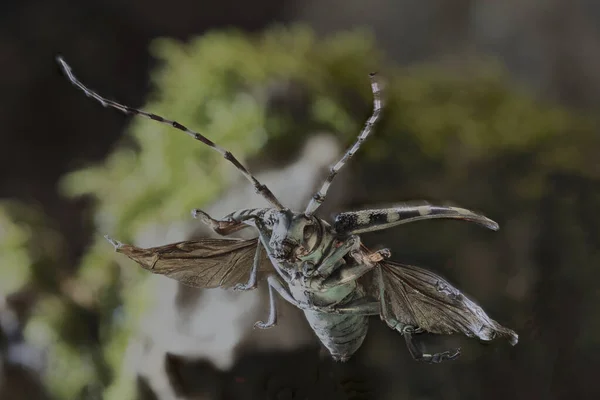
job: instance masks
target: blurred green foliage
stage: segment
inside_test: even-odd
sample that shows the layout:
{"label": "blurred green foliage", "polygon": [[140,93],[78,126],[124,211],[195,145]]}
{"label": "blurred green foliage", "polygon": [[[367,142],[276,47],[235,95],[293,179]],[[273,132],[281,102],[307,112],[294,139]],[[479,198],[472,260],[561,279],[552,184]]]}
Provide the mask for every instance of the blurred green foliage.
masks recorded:
{"label": "blurred green foliage", "polygon": [[0,205],[0,286],[0,295],[7,296],[19,292],[24,304],[37,303],[31,319],[29,310],[25,309],[20,310],[21,316],[26,322],[24,333],[30,344],[48,350],[47,380],[50,390],[59,398],[71,398],[89,382],[95,381],[102,373],[97,369],[100,365],[89,359],[94,349],[85,341],[93,342],[87,324],[86,317],[92,313],[92,304],[86,301],[85,290],[69,277],[62,266],[68,245],[57,227],[45,217],[40,207],[15,201],[3,201]]}
{"label": "blurred green foliage", "polygon": [[[553,171],[573,171],[582,176],[598,176],[599,171],[589,167],[597,141],[591,120],[556,106],[541,103],[512,85],[507,75],[494,62],[475,63],[468,72],[455,73],[428,66],[400,68],[387,63],[368,32],[358,31],[320,39],[307,27],[295,26],[290,28],[276,27],[256,37],[236,31],[210,33],[185,43],[164,39],[156,40],[150,49],[161,65],[151,74],[155,87],[143,109],[179,121],[233,152],[243,163],[266,149],[285,159],[312,132],[322,130],[334,132],[346,145],[352,142],[369,114],[372,100],[367,73],[377,70],[384,85],[385,110],[383,120],[357,158],[366,161],[373,171],[398,170],[406,180],[400,186],[419,192],[418,179],[443,174],[448,184],[468,180],[467,167],[486,165],[505,157],[526,156],[515,186],[524,199],[540,199],[546,191],[546,176]],[[106,390],[105,398],[131,398],[132,378],[121,372],[125,347],[151,297],[145,273],[123,257],[117,258],[101,234],[108,233],[125,242],[135,242],[146,230],[189,218],[189,210],[215,200],[221,191],[239,178],[239,173],[216,152],[172,128],[141,118],[134,118],[121,143],[102,164],[68,174],[60,187],[66,196],[92,196],[94,200],[94,225],[98,233],[81,260],[75,276],[54,276],[51,272],[64,270],[51,255],[65,245],[56,245],[59,235],[38,228],[37,213],[22,213],[13,206],[1,208],[1,290],[7,293],[31,282],[43,286],[54,281],[28,328],[29,336],[52,346],[48,380],[57,398],[71,399],[94,387]],[[302,88],[302,119],[286,109],[272,104],[275,91],[292,86]],[[91,339],[88,318],[99,317],[97,338]],[[41,251],[52,262],[43,268],[36,264]],[[86,84],[85,72],[74,69]],[[432,196],[442,192],[422,189]],[[502,204],[494,204],[499,214]]]}

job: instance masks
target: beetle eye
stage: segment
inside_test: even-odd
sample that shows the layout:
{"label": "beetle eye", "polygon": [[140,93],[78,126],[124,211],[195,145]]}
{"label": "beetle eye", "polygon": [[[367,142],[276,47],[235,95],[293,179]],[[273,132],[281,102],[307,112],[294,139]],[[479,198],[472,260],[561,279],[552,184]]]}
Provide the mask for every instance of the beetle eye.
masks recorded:
{"label": "beetle eye", "polygon": [[310,239],[311,237],[315,232],[315,226],[313,225],[307,225],[304,227],[303,236],[304,241],[306,241]]}

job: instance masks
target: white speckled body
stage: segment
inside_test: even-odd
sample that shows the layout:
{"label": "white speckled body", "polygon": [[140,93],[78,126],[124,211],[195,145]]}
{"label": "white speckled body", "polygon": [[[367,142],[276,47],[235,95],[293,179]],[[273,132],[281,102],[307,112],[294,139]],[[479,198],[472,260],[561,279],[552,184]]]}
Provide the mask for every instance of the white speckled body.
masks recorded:
{"label": "white speckled body", "polygon": [[[364,315],[350,314],[340,314],[324,313],[312,310],[304,310],[305,317],[322,344],[327,348],[333,358],[337,361],[346,361],[359,349],[367,334],[368,328],[368,317]],[[321,292],[308,291],[300,286],[289,286],[294,298],[301,302],[325,307],[333,305],[342,306],[363,296],[363,292],[356,282],[349,283]]]}

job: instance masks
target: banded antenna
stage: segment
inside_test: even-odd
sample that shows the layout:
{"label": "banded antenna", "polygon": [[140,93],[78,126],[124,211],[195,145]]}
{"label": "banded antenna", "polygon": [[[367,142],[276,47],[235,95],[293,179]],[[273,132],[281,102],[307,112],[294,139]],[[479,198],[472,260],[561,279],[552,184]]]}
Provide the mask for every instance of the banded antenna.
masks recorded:
{"label": "banded antenna", "polygon": [[99,102],[102,106],[116,109],[128,115],[138,115],[170,126],[182,131],[191,137],[205,144],[220,153],[224,158],[230,162],[251,182],[255,189],[255,191],[274,207],[279,210],[285,209],[279,201],[266,185],[260,183],[235,157],[232,153],[216,144],[201,134],[191,130],[178,122],[164,118],[158,115],[124,105],[105,98],[88,88],[75,77],[70,66],[66,63],[62,57],[58,56],[57,60],[65,74],[72,84],[84,92],[89,97]]}
{"label": "banded antenna", "polygon": [[339,171],[358,150],[369,135],[378,119],[383,106],[380,96],[380,88],[374,73],[369,74],[371,81],[371,87],[373,95],[373,112],[371,116],[367,121],[363,129],[358,136],[356,142],[347,151],[339,161],[331,168],[328,176],[318,192],[312,197],[304,213],[308,217],[312,216],[324,201],[328,191],[335,177]]}

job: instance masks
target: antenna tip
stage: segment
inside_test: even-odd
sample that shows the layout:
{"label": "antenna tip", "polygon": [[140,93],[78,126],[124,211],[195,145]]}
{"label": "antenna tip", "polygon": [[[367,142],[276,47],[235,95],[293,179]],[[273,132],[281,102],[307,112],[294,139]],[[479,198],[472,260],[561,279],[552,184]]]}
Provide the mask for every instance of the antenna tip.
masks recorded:
{"label": "antenna tip", "polygon": [[483,225],[487,228],[494,231],[498,231],[500,228],[499,224],[495,221],[488,218],[484,217],[484,221]]}

